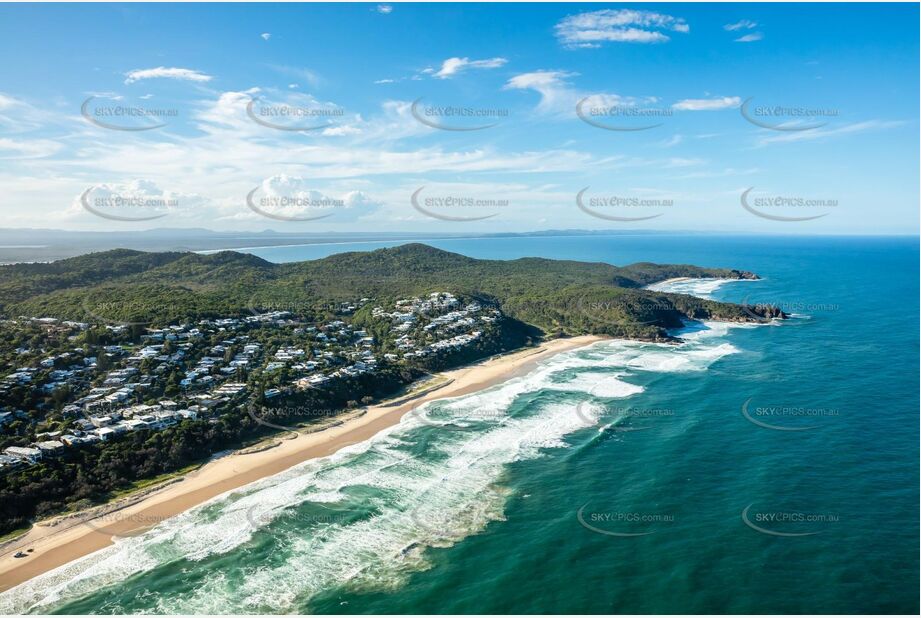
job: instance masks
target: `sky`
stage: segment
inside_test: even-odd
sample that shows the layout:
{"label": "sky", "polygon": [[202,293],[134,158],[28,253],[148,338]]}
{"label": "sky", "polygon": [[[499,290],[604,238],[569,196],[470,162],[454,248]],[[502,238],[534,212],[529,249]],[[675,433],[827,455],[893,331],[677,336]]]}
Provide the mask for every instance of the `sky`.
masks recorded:
{"label": "sky", "polygon": [[488,233],[567,229],[830,234],[917,234],[919,222],[919,9],[917,4],[381,4],[84,4],[0,5],[0,210],[4,227],[115,231],[181,227],[231,231]]}

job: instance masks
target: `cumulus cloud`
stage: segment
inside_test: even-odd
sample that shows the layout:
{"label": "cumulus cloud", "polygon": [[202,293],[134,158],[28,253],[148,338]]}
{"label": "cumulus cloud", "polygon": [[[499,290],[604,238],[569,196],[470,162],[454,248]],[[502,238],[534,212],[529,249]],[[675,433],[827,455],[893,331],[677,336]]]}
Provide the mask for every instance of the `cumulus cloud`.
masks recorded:
{"label": "cumulus cloud", "polygon": [[[260,229],[271,223],[246,206],[247,194],[274,174],[307,179],[292,191],[312,191],[344,202],[341,210],[317,224],[334,226],[368,212],[380,201],[384,206],[360,221],[389,221],[388,204],[407,204],[402,192],[391,201],[388,191],[418,174],[559,173],[597,169],[608,171],[621,164],[619,156],[598,157],[574,147],[528,149],[506,149],[483,143],[472,147],[438,144],[422,145],[409,141],[432,132],[411,117],[411,101],[385,101],[369,118],[348,114],[338,126],[308,135],[268,129],[253,122],[246,114],[246,105],[255,94],[293,104],[310,104],[283,88],[279,91],[202,92],[204,98],[191,102],[187,116],[196,130],[188,134],[160,133],[139,141],[136,136],[114,132],[105,140],[96,139],[98,130],[77,124],[75,130],[72,117],[65,117],[56,140],[62,146],[51,156],[38,157],[53,150],[56,144],[21,144],[27,136],[0,144],[11,156],[0,169],[0,180],[10,203],[29,203],[31,209],[14,212],[18,225],[40,225],[83,194],[98,179],[109,183],[107,193],[94,192],[93,197],[106,197],[112,194],[146,196],[166,200],[143,208],[114,207],[114,215],[140,218],[169,213],[154,225],[220,226],[224,229]],[[6,92],[0,102],[0,117],[15,116],[20,127],[25,104]],[[103,229],[112,226],[78,204],[72,225]],[[41,128],[57,127],[52,120],[63,118],[57,107],[43,111]],[[139,169],[146,170],[143,182],[130,186]],[[517,84],[539,86],[542,82],[520,78]],[[205,202],[196,202],[197,195],[207,195]]]}
{"label": "cumulus cloud", "polygon": [[272,36],[271,33],[265,32],[261,34],[260,33],[260,37],[265,40],[268,41],[271,37]]}
{"label": "cumulus cloud", "polygon": [[386,4],[380,4],[376,6],[376,11],[381,14],[390,14],[393,10],[392,5]]}
{"label": "cumulus cloud", "polygon": [[209,133],[222,134],[231,128],[241,135],[266,137],[283,129],[310,128],[314,130],[341,125],[354,120],[340,106],[330,101],[321,101],[306,93],[301,92],[295,88],[286,90],[272,89],[263,91],[257,87],[240,92],[234,91],[224,92],[215,100],[210,100],[200,106],[193,116],[200,130]]}
{"label": "cumulus cloud", "polygon": [[746,34],[734,40],[736,42],[745,43],[758,41],[763,39],[763,34],[759,32],[754,33]]}
{"label": "cumulus cloud", "polygon": [[96,185],[74,197],[69,209],[62,214],[67,217],[102,215],[140,219],[155,216],[182,214],[186,215],[201,214],[202,209],[208,205],[208,201],[200,195],[183,193],[162,188],[154,181],[147,179],[135,179],[121,183],[105,183]]}
{"label": "cumulus cloud", "polygon": [[[434,73],[434,77],[445,79],[449,78],[466,69],[486,69],[499,68],[507,63],[507,59],[501,57],[479,60],[471,60],[468,58],[453,57],[445,60],[442,64],[441,69]],[[432,72],[431,68],[425,72]]]}
{"label": "cumulus cloud", "polygon": [[572,48],[585,48],[598,47],[605,42],[654,43],[664,42],[670,40],[667,31],[683,33],[689,32],[689,27],[684,19],[650,11],[630,9],[604,9],[596,11],[567,16],[555,26],[557,38],[564,46]]}
{"label": "cumulus cloud", "polygon": [[721,97],[706,99],[684,99],[672,105],[673,109],[681,111],[710,111],[726,109],[740,106],[741,102],[741,97]]}
{"label": "cumulus cloud", "polygon": [[381,207],[381,203],[359,190],[347,191],[338,195],[330,195],[316,189],[315,182],[303,177],[281,174],[264,179],[253,199],[258,203],[257,209],[279,217],[301,218],[331,215],[337,220],[355,220],[373,213]]}
{"label": "cumulus cloud", "polygon": [[125,83],[129,84],[146,79],[161,78],[198,82],[209,82],[213,77],[196,70],[172,67],[161,67],[163,66],[149,69],[137,69],[126,73]]}

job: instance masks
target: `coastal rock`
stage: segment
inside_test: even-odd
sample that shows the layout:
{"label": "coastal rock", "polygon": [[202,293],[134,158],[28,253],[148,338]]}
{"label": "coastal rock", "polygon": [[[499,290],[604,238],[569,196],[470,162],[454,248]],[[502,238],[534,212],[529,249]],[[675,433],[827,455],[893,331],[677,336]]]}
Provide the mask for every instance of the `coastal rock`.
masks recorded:
{"label": "coastal rock", "polygon": [[778,306],[770,304],[760,304],[750,305],[746,304],[741,306],[748,315],[757,320],[788,319],[789,315],[782,311]]}
{"label": "coastal rock", "polygon": [[748,271],[743,271],[732,269],[730,272],[730,277],[735,279],[744,280],[761,280],[760,276],[752,272]]}

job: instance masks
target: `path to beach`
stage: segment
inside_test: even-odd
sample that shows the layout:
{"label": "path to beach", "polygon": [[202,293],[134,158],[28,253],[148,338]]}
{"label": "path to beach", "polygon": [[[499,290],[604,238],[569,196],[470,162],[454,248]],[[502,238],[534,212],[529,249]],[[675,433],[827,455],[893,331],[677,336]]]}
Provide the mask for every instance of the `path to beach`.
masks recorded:
{"label": "path to beach", "polygon": [[[237,453],[214,460],[180,479],[127,504],[124,508],[99,516],[69,517],[50,527],[47,522],[39,522],[26,534],[3,547],[0,553],[0,591],[8,589],[29,579],[110,545],[113,537],[136,533],[228,491],[281,472],[306,460],[331,455],[343,447],[369,439],[380,431],[399,422],[403,415],[427,401],[463,395],[480,390],[528,372],[540,361],[555,354],[588,345],[602,338],[595,336],[581,336],[552,340],[537,347],[525,349],[439,374],[440,386],[421,391],[418,396],[407,399],[405,395],[396,399],[399,405],[387,402],[367,408],[366,413],[321,431],[299,434],[292,439],[280,439],[276,436],[268,441],[279,444],[263,450],[249,448],[247,454]],[[30,550],[26,558],[14,558],[15,552]]]}

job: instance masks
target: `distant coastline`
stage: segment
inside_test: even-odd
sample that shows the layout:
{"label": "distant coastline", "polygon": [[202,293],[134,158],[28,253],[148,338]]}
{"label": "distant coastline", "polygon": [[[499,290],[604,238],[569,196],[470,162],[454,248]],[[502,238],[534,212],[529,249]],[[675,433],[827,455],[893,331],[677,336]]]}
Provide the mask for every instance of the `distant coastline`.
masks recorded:
{"label": "distant coastline", "polygon": [[[428,240],[458,240],[500,238],[587,236],[642,236],[677,233],[649,230],[618,231],[614,230],[549,230],[526,232],[504,232],[491,234],[473,233],[441,233],[432,238],[432,232],[325,232],[321,234],[280,232],[269,229],[256,232],[224,232],[198,228],[158,228],[146,230],[114,232],[0,228],[0,265],[27,263],[46,263],[90,253],[122,248],[151,252],[174,251],[190,251],[204,254],[224,251],[262,249],[281,247],[357,244],[422,242]],[[682,234],[697,234],[697,232],[676,232]]]}

